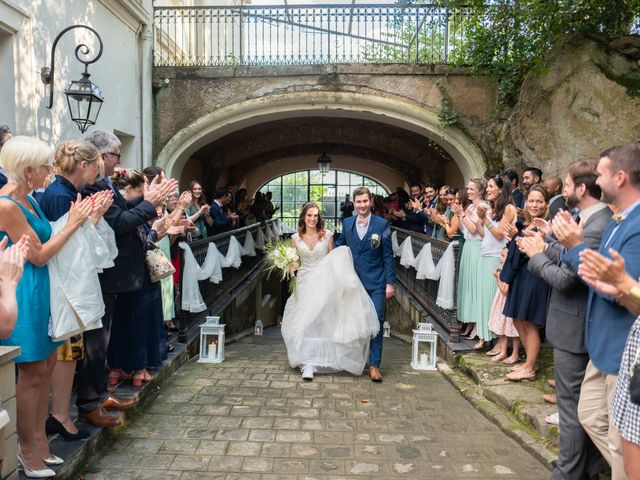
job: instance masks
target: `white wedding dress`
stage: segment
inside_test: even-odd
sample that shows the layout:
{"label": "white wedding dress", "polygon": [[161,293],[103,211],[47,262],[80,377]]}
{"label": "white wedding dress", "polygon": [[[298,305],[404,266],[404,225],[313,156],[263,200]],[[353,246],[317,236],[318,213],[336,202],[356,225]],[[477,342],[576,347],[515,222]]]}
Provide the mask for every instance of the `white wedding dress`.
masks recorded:
{"label": "white wedding dress", "polygon": [[311,365],[319,372],[347,371],[355,375],[360,375],[368,359],[370,339],[378,333],[380,326],[374,305],[360,281],[354,269],[351,253],[348,247],[338,247],[327,253],[331,232],[327,233],[312,250],[302,241],[296,232],[292,237],[301,261],[297,276],[297,287],[285,306],[282,324],[282,333],[287,349],[289,362],[292,367]]}

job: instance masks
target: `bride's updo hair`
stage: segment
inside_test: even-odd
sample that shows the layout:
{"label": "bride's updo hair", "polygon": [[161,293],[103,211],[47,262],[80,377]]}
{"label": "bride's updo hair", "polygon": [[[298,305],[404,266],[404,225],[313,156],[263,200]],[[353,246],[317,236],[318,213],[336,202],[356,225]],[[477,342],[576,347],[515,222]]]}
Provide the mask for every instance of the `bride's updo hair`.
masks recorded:
{"label": "bride's updo hair", "polygon": [[306,232],[306,225],[304,220],[307,213],[309,209],[314,208],[318,210],[318,221],[316,226],[318,233],[318,238],[323,238],[326,232],[324,220],[320,213],[320,209],[316,203],[312,202],[309,202],[304,205],[300,214],[298,225],[298,231],[299,235],[304,235]]}
{"label": "bride's updo hair", "polygon": [[117,169],[112,176],[111,180],[115,187],[121,190],[128,186],[135,188],[141,187],[145,182],[145,177],[143,173],[137,170],[131,169]]}
{"label": "bride's updo hair", "polygon": [[103,170],[101,156],[98,150],[92,143],[85,141],[65,141],[56,148],[53,165],[53,170],[55,174],[69,175],[73,174],[79,164],[84,161],[88,164],[98,163],[100,167],[100,173],[104,175]]}

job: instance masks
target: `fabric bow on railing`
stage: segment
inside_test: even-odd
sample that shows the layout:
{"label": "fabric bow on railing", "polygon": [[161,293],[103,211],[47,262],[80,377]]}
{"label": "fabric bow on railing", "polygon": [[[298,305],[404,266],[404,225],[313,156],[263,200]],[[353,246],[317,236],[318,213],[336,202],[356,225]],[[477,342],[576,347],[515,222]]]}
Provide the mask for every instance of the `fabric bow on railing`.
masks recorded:
{"label": "fabric bow on railing", "polygon": [[216,284],[222,281],[222,268],[232,267],[238,269],[242,263],[241,258],[242,252],[248,244],[253,243],[253,239],[249,240],[245,238],[245,247],[241,247],[235,236],[231,236],[229,240],[229,245],[226,255],[220,253],[214,242],[209,243],[207,253],[202,266],[199,265],[188,244],[184,242],[179,242],[179,247],[184,250],[184,267],[182,273],[182,309],[194,313],[204,311],[207,307],[202,298],[199,287],[198,282],[207,279],[211,282]]}
{"label": "fabric bow on railing", "polygon": [[439,281],[436,305],[446,309],[453,309],[455,305],[454,297],[455,285],[455,258],[453,249],[456,242],[451,242],[443,255],[437,265],[434,264],[430,243],[425,244],[417,257],[414,256],[412,242],[412,237],[409,236],[398,246],[397,232],[392,232],[392,247],[395,256],[400,256],[400,264],[406,268],[413,267],[416,271],[416,278],[420,280],[425,279]]}
{"label": "fabric bow on railing", "polygon": [[256,234],[256,236],[255,247],[260,250],[263,250],[265,246],[265,236],[262,230],[262,228],[258,227]]}

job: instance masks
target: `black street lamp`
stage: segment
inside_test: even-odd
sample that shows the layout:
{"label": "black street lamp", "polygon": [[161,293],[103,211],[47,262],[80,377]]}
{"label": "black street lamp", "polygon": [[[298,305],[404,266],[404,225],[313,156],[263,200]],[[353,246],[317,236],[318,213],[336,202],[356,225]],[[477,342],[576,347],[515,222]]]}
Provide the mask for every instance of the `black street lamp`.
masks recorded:
{"label": "black street lamp", "polygon": [[323,152],[317,161],[317,165],[320,172],[323,175],[327,174],[330,170],[331,166],[331,161],[330,157],[325,153],[327,152]]}
{"label": "black street lamp", "polygon": [[54,40],[51,52],[51,66],[40,69],[43,83],[50,86],[50,96],[47,108],[52,108],[53,98],[55,49],[60,38],[67,32],[73,29],[82,28],[90,31],[97,37],[99,44],[99,51],[93,59],[83,60],[79,55],[87,56],[91,51],[87,45],[82,43],[76,46],[75,53],[77,60],[86,66],[81,79],[70,82],[64,91],[68,104],[72,120],[78,125],[79,129],[83,134],[91,126],[95,124],[103,102],[103,98],[98,87],[89,80],[88,65],[94,63],[102,56],[103,46],[101,38],[93,28],[83,25],[72,25],[61,31]]}

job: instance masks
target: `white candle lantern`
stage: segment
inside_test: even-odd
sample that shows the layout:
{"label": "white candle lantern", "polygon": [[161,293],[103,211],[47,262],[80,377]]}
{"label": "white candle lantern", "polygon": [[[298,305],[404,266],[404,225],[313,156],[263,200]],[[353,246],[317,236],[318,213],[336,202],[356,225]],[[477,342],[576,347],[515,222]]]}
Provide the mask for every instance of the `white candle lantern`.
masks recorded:
{"label": "white candle lantern", "polygon": [[255,323],[255,327],[254,334],[257,336],[262,336],[263,334],[263,323],[261,320],[257,320]]}
{"label": "white candle lantern", "polygon": [[436,370],[436,357],[437,341],[438,337],[437,333],[432,330],[432,325],[428,323],[419,323],[418,328],[413,330],[412,355],[412,360],[411,365],[414,369],[421,370]]}
{"label": "white candle lantern", "polygon": [[383,324],[383,337],[390,337],[390,326],[389,322],[385,321]]}
{"label": "white candle lantern", "polygon": [[200,354],[199,363],[221,363],[224,359],[225,330],[225,325],[219,323],[220,317],[214,316],[208,316],[203,324],[200,325]]}

